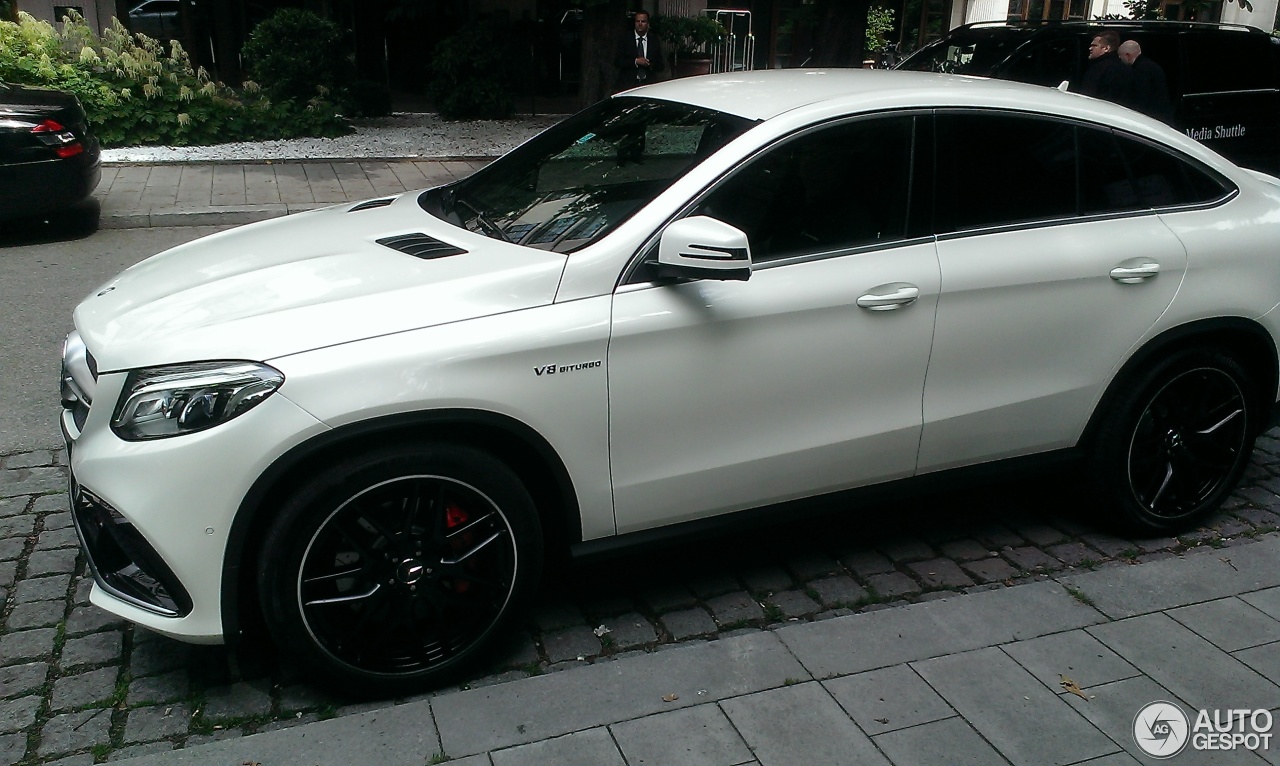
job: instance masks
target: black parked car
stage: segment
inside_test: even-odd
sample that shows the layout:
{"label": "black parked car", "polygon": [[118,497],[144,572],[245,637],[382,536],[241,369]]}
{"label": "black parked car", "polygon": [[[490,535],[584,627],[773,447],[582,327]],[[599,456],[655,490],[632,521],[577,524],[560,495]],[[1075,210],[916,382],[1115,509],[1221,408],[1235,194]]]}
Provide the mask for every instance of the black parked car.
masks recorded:
{"label": "black parked car", "polygon": [[10,85],[0,81],[0,220],[10,220],[47,214],[68,208],[90,196],[101,179],[99,143],[88,130],[85,111],[74,95],[60,91]]}
{"label": "black parked car", "polygon": [[1173,126],[1241,165],[1280,174],[1280,41],[1260,30],[1244,26],[1172,21],[1085,21],[1075,22],[978,23],[960,26],[898,64],[899,69],[951,72],[1013,80],[1056,87],[1064,80],[1078,84],[1086,62],[1089,42],[1102,29],[1113,29],[1122,41],[1133,39],[1141,45],[1143,56],[1159,64],[1165,70],[1174,111]]}
{"label": "black parked car", "polygon": [[129,27],[133,32],[143,34],[165,43],[173,39],[181,36],[181,25],[179,20],[180,6],[179,0],[147,0],[128,11]]}

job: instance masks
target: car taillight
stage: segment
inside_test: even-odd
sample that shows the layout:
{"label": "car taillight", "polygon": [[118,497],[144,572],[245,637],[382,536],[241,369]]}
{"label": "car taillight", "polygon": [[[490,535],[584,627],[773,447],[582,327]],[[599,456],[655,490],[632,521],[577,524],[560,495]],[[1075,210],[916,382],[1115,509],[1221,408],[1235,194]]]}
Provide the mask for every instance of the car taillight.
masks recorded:
{"label": "car taillight", "polygon": [[84,148],[72,131],[52,119],[48,119],[35,126],[31,131],[40,142],[52,148],[57,156],[65,159],[76,155],[84,151]]}

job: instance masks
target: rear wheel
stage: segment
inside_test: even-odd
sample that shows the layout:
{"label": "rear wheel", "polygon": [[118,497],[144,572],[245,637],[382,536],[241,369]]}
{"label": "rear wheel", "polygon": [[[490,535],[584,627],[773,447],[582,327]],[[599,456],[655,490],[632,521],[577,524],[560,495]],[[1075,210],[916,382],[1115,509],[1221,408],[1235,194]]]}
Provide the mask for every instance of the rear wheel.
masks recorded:
{"label": "rear wheel", "polygon": [[259,586],[266,619],[277,642],[325,680],[345,689],[377,694],[397,694],[447,682],[475,663],[523,605],[541,573],[542,537],[533,502],[515,474],[496,458],[472,448],[435,444],[372,453],[320,470],[285,505],[264,542]]}
{"label": "rear wheel", "polygon": [[1246,466],[1256,432],[1258,398],[1248,374],[1233,358],[1209,349],[1190,349],[1177,352],[1132,381],[1109,408],[1092,457],[1091,481],[1098,496],[1119,515],[1122,525],[1141,533],[1168,533],[1193,525],[1215,509],[1234,488]]}

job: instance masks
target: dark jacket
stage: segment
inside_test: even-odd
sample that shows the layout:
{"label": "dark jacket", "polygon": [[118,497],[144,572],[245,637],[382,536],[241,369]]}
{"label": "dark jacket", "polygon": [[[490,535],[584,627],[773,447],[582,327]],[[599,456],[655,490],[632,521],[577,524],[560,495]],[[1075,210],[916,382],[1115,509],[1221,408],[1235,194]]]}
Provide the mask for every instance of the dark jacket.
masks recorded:
{"label": "dark jacket", "polygon": [[630,30],[620,37],[614,58],[618,74],[615,91],[623,90],[654,81],[657,74],[663,71],[665,55],[660,40],[650,31],[646,37],[646,46],[650,65],[646,70],[636,66],[635,61],[637,57],[636,33]]}
{"label": "dark jacket", "polygon": [[1163,68],[1145,55],[1139,55],[1131,66],[1133,77],[1134,102],[1132,107],[1167,124],[1173,124],[1173,108],[1170,99],[1166,77]]}
{"label": "dark jacket", "polygon": [[1090,61],[1083,75],[1079,92],[1084,94],[1130,107],[1134,106],[1133,95],[1133,74],[1130,67],[1121,60],[1116,52],[1112,51]]}

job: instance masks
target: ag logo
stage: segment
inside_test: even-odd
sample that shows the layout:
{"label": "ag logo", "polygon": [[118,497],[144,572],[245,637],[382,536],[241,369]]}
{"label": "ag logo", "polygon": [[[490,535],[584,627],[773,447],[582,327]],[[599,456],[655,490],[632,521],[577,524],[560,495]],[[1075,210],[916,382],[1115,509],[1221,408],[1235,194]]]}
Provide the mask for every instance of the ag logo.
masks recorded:
{"label": "ag logo", "polygon": [[1135,717],[1133,725],[1133,736],[1138,747],[1149,756],[1160,759],[1172,757],[1180,752],[1187,745],[1189,730],[1189,721],[1183,711],[1174,704],[1164,701],[1157,701],[1144,706]]}

